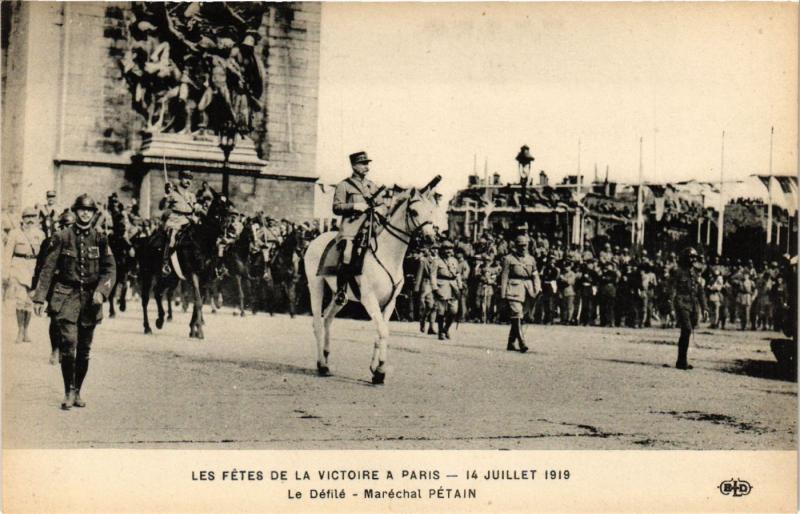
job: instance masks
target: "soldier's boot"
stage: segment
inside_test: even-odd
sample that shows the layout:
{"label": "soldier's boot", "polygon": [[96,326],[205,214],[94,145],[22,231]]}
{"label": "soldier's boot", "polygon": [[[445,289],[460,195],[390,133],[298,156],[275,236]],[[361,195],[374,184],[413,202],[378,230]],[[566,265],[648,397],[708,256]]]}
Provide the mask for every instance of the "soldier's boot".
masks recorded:
{"label": "soldier's boot", "polygon": [[687,361],[689,341],[689,332],[683,329],[682,328],[680,338],[678,344],[678,356],[676,364],[676,369],[688,370],[693,368]]}
{"label": "soldier's boot", "polygon": [[425,313],[423,313],[420,317],[420,332],[423,333],[425,332],[425,328],[426,318],[427,317]]}
{"label": "soldier's boot", "polygon": [[16,318],[18,329],[17,335],[14,343],[22,343],[24,338],[24,332],[23,328],[24,322],[24,311],[17,308],[16,313]]}
{"label": "soldier's boot", "polygon": [[349,276],[350,269],[349,271],[352,249],[352,242],[349,240],[345,240],[344,246],[340,257],[339,268],[337,274],[337,290],[335,294],[335,301],[337,305],[344,305],[347,300],[347,283]]}
{"label": "soldier's boot", "polygon": [[435,309],[431,309],[431,311],[429,315],[429,325],[428,329],[427,334],[431,335],[435,335],[436,333],[434,330],[434,324],[437,318],[437,315]]}
{"label": "soldier's boot", "polygon": [[87,405],[80,397],[80,391],[88,370],[89,359],[77,359],[75,363],[75,382],[73,403],[75,407],[83,408]]}
{"label": "soldier's boot", "polygon": [[55,365],[59,360],[59,349],[57,348],[53,348],[51,352],[51,356],[50,357],[49,362],[51,365]]}
{"label": "soldier's boot", "polygon": [[49,336],[51,343],[51,349],[50,364],[54,365],[59,362],[59,347],[60,335],[58,327],[51,317],[49,325]]}
{"label": "soldier's boot", "polygon": [[451,314],[447,314],[445,319],[444,328],[444,334],[445,338],[449,340],[450,338],[449,330],[452,325],[454,318],[455,317]]}
{"label": "soldier's boot", "polygon": [[521,326],[523,320],[519,319],[514,320],[516,327],[517,338],[519,342],[519,351],[524,354],[529,349],[525,343],[522,333],[522,329]]}
{"label": "soldier's boot", "polygon": [[517,327],[516,320],[511,319],[511,322],[507,345],[507,351],[516,351],[515,342],[517,338]]}
{"label": "soldier's boot", "polygon": [[30,324],[31,316],[32,312],[25,310],[23,313],[22,338],[23,342],[31,342],[31,340],[28,333],[28,329]]}
{"label": "soldier's boot", "polygon": [[67,354],[62,354],[61,365],[62,377],[64,384],[65,396],[61,404],[61,408],[64,410],[70,410],[74,403],[74,392],[73,383],[75,371],[74,366],[74,361],[73,357]]}
{"label": "soldier's boot", "polygon": [[440,340],[444,340],[445,338],[445,332],[444,325],[445,323],[443,317],[441,315],[437,321],[438,327],[438,339]]}
{"label": "soldier's boot", "polygon": [[174,232],[171,231],[168,235],[168,239],[165,243],[164,251],[162,255],[162,262],[161,273],[166,276],[171,273],[171,267],[169,258],[174,244]]}

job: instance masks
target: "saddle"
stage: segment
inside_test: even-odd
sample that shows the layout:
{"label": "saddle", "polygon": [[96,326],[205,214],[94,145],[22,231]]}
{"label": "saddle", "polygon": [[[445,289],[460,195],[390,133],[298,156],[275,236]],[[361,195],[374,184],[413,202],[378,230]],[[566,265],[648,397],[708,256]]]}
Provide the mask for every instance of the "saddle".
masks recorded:
{"label": "saddle", "polygon": [[[371,237],[369,235],[368,222],[365,222],[354,239],[350,263],[351,276],[360,276],[362,272],[363,261],[368,245],[375,241],[378,231],[373,229]],[[324,249],[317,271],[317,276],[336,276],[338,272],[341,255],[344,249],[343,241],[337,237],[331,240]],[[369,236],[370,241],[366,241]]]}

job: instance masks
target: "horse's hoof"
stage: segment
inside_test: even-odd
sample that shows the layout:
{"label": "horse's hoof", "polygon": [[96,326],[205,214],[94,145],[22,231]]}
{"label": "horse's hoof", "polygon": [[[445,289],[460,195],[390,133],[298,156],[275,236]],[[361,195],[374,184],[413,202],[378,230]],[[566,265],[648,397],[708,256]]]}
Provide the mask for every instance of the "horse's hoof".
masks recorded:
{"label": "horse's hoof", "polygon": [[167,322],[171,322],[173,320],[173,316],[172,315],[168,315],[166,319]]}
{"label": "horse's hoof", "polygon": [[116,317],[116,314],[113,312],[109,312],[109,318],[111,319]]}
{"label": "horse's hoof", "polygon": [[386,374],[383,372],[374,371],[376,372],[373,372],[372,383],[373,385],[377,385],[384,384],[385,376]]}
{"label": "horse's hoof", "polygon": [[194,331],[190,331],[189,338],[194,338],[196,337]]}
{"label": "horse's hoof", "polygon": [[144,334],[152,334],[152,331],[150,327],[149,326],[145,326],[147,327],[144,327]]}
{"label": "horse's hoof", "polygon": [[164,324],[164,319],[162,318],[158,318],[155,323],[157,328],[158,329],[162,329]]}
{"label": "horse's hoof", "polygon": [[243,311],[241,311],[240,314],[241,317],[245,317],[246,315],[247,314]]}
{"label": "horse's hoof", "polygon": [[196,336],[197,339],[202,340],[204,339],[204,336],[202,332],[198,332]]}
{"label": "horse's hoof", "polygon": [[123,312],[127,311],[126,310],[126,303],[124,302],[120,302],[119,306],[119,310]]}
{"label": "horse's hoof", "polygon": [[321,377],[328,377],[332,375],[328,366],[323,366],[318,363],[317,365],[318,375]]}

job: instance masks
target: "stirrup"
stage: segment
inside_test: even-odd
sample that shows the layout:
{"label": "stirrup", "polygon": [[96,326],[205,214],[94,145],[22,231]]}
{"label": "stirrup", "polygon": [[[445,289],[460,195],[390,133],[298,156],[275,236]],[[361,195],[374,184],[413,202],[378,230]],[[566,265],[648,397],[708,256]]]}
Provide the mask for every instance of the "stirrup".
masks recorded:
{"label": "stirrup", "polygon": [[161,271],[162,275],[167,276],[171,274],[172,270],[171,265],[167,262],[165,262],[162,267]]}
{"label": "stirrup", "polygon": [[337,305],[344,305],[347,301],[346,286],[342,288],[341,288],[336,292],[334,300]]}

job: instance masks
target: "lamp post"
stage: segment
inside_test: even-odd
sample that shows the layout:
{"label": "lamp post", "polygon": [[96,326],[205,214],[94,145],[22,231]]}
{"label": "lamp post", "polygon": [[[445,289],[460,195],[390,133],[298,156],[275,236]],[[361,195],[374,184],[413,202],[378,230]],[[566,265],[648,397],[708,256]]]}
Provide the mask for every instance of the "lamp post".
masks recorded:
{"label": "lamp post", "polygon": [[236,145],[236,138],[237,132],[235,123],[230,121],[223,124],[219,130],[218,135],[218,144],[223,153],[224,157],[222,171],[222,194],[229,199],[229,172],[228,168],[229,158]]}
{"label": "lamp post", "polygon": [[521,212],[521,224],[524,231],[527,232],[527,222],[525,209],[527,200],[527,183],[530,175],[531,163],[536,159],[531,155],[529,146],[523,145],[515,158],[518,163],[518,171],[520,178],[520,183],[522,191]]}

